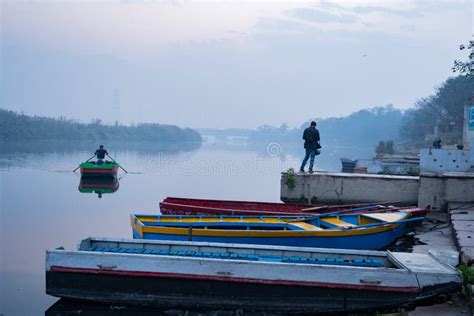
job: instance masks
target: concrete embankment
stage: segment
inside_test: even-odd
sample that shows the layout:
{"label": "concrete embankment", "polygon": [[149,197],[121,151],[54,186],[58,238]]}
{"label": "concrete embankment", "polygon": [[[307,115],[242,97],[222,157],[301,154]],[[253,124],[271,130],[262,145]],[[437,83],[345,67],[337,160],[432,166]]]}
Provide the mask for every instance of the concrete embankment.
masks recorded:
{"label": "concrete embankment", "polygon": [[406,176],[321,172],[311,174],[303,173],[289,174],[284,172],[281,178],[281,200],[285,202],[301,202],[313,204],[341,204],[356,203],[396,201],[400,204],[425,206],[430,205],[436,210],[446,210],[448,203],[456,202],[461,203],[474,202],[474,173],[449,172],[441,173],[424,172],[417,176]]}
{"label": "concrete embankment", "polygon": [[[283,172],[281,182],[281,200],[285,202],[301,202],[313,204],[341,204],[375,202],[398,201],[404,204],[410,204],[412,205],[417,203],[419,181],[418,177],[364,174],[342,173],[318,172],[313,174],[301,173],[290,175]],[[288,177],[294,177],[294,186],[288,181]]]}

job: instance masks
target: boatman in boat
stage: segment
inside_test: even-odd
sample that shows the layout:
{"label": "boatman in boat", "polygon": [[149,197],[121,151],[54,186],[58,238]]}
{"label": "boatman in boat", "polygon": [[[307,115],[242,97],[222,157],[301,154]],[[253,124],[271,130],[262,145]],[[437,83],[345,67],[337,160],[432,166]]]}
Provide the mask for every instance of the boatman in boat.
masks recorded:
{"label": "boatman in boat", "polygon": [[309,158],[310,159],[309,168],[309,173],[313,173],[314,160],[316,155],[319,155],[319,149],[321,148],[320,143],[320,135],[318,129],[316,129],[316,122],[312,121],[309,127],[305,129],[303,134],[304,146],[306,152],[300,168],[300,172],[304,172],[304,168]]}
{"label": "boatman in boat", "polygon": [[103,145],[100,145],[99,150],[98,148],[95,152],[95,154],[97,158],[96,164],[100,165],[104,163],[105,156],[109,154],[108,153],[106,149],[105,149]]}

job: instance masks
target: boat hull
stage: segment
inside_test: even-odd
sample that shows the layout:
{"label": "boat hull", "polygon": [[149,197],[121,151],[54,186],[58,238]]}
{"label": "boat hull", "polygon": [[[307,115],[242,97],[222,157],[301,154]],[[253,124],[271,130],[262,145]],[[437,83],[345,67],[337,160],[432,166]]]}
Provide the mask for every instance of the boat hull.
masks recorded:
{"label": "boat hull", "polygon": [[80,168],[81,176],[86,177],[116,177],[118,170],[119,166],[116,162],[107,161],[101,164],[97,164],[93,162],[84,162],[80,164]]}
{"label": "boat hull", "polygon": [[159,204],[160,208],[161,214],[166,215],[261,215],[305,215],[320,214],[353,209],[353,213],[372,211],[392,210],[409,209],[412,217],[424,217],[430,208],[386,208],[380,207],[380,204],[354,204],[326,206],[318,206],[307,204],[292,204],[248,201],[217,200],[197,199],[168,197]]}
{"label": "boat hull", "polygon": [[81,167],[80,170],[82,178],[83,177],[117,177],[118,167],[108,168],[85,168]]}
{"label": "boat hull", "polygon": [[161,240],[190,241],[244,244],[273,245],[282,246],[305,247],[328,248],[370,250],[378,250],[386,248],[390,245],[398,238],[403,235],[405,229],[405,225],[401,224],[393,227],[387,227],[381,231],[377,230],[377,232],[358,235],[334,236],[318,236],[278,237],[234,237],[222,235],[223,236],[201,236],[191,232],[180,234],[170,234],[150,233],[142,232],[141,234],[136,230],[132,231],[134,239]]}
{"label": "boat hull", "polygon": [[163,215],[196,215],[207,214],[211,215],[215,214],[236,215],[253,215],[257,214],[266,215],[289,215],[302,213],[302,210],[314,206],[309,204],[291,204],[264,202],[246,201],[219,200],[201,199],[181,198],[169,197],[160,202],[160,210]]}
{"label": "boat hull", "polygon": [[[48,250],[46,256],[46,294],[59,297],[115,304],[197,309],[238,309],[256,311],[270,311],[290,313],[321,313],[384,309],[412,303],[441,293],[445,293],[459,288],[461,284],[459,273],[426,255],[361,251],[311,249],[283,247],[232,245],[189,242],[185,243],[174,242],[92,239],[83,240],[78,251],[67,251],[63,249]],[[275,259],[296,258],[338,258],[342,260],[342,266],[335,263],[323,264],[314,263],[297,264]],[[356,263],[357,257],[359,264],[369,259],[378,260],[380,266],[376,268],[365,266],[347,266]]]}
{"label": "boat hull", "polygon": [[[290,313],[341,312],[394,307],[414,301],[419,295],[432,296],[436,288],[431,291],[426,288],[425,293],[413,292],[398,292],[364,289],[331,287],[314,285],[280,284],[266,284],[255,281],[237,280],[217,280],[202,278],[190,278],[186,275],[146,274],[142,275],[126,271],[122,272],[84,271],[67,270],[63,271],[50,271],[46,273],[47,294],[64,298],[97,301],[112,304],[127,304],[166,308],[211,309],[237,309],[263,311],[273,311]],[[458,289],[458,284],[444,285],[442,293],[450,289]]]}

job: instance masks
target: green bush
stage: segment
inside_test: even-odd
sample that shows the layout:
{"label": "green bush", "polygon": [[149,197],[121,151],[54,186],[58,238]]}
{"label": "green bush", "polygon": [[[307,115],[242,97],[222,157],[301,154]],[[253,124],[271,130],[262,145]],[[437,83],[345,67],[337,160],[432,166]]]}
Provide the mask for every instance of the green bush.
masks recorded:
{"label": "green bush", "polygon": [[295,176],[295,172],[293,168],[291,168],[287,170],[284,180],[284,183],[291,189],[293,189],[295,186],[296,177]]}

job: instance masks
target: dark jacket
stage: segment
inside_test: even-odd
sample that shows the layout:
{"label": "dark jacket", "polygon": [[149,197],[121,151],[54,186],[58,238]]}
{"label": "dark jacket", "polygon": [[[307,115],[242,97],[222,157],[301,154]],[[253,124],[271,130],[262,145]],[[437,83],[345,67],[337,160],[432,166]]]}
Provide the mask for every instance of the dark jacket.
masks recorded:
{"label": "dark jacket", "polygon": [[107,156],[108,154],[107,150],[103,149],[97,149],[95,153],[95,155],[96,155],[98,159],[104,159],[106,154]]}
{"label": "dark jacket", "polygon": [[320,144],[319,146],[320,136],[319,131],[314,127],[309,127],[304,130],[303,137],[304,141],[305,139],[304,148],[307,149],[311,149],[313,150],[321,148]]}

